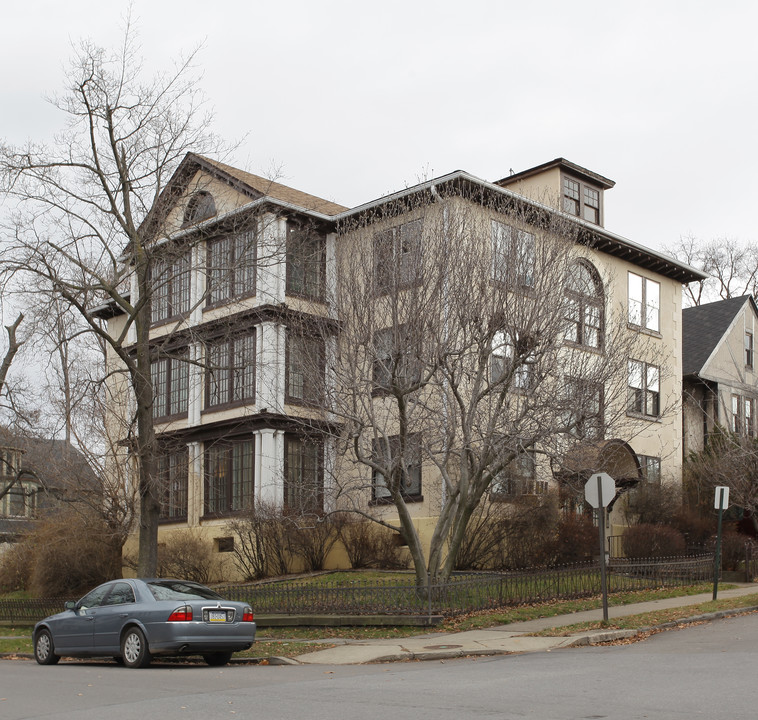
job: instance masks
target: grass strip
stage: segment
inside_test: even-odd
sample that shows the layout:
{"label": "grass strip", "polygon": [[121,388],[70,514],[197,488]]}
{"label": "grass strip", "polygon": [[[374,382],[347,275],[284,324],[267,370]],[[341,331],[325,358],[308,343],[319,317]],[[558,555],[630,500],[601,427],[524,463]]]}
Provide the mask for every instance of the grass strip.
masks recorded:
{"label": "grass strip", "polygon": [[667,623],[676,622],[700,615],[717,612],[721,610],[737,610],[743,608],[753,608],[758,606],[758,595],[748,595],[739,597],[706,602],[677,608],[665,609],[603,621],[587,622],[549,628],[532,634],[538,636],[566,636],[585,631],[597,629],[639,630],[662,625]]}

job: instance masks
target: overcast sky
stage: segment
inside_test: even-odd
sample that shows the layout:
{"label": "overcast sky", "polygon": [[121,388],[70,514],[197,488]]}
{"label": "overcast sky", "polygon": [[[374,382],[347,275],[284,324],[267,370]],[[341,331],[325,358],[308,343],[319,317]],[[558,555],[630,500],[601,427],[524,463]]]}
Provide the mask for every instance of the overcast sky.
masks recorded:
{"label": "overcast sky", "polygon": [[[245,138],[231,163],[260,174],[281,167],[281,182],[351,207],[427,178],[462,169],[490,181],[561,156],[617,181],[606,195],[605,227],[639,243],[659,249],[686,235],[756,240],[754,209],[758,191],[756,160],[758,53],[755,43],[758,4],[749,0],[604,2],[447,0],[362,2],[287,0],[272,2],[134,0],[133,7],[148,68],[167,68],[181,52],[201,43],[202,87],[216,113],[215,131],[230,141]],[[3,8],[3,39],[0,45],[0,136],[12,142],[47,138],[63,120],[43,98],[63,88],[63,66],[82,36],[108,47],[119,42],[126,2],[26,0]]]}

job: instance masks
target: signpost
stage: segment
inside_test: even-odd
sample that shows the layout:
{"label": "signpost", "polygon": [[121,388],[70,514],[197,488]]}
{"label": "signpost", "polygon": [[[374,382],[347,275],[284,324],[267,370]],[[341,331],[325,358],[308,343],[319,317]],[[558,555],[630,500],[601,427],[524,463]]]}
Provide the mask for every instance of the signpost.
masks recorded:
{"label": "signpost", "polygon": [[585,485],[585,499],[593,508],[598,509],[598,517],[600,552],[601,574],[601,584],[603,604],[603,619],[605,623],[608,619],[608,609],[606,567],[605,531],[606,517],[605,508],[612,500],[616,494],[615,482],[611,476],[604,472],[592,474]]}
{"label": "signpost", "polygon": [[722,532],[722,520],[723,510],[729,506],[729,486],[716,486],[715,491],[714,506],[718,511],[718,518],[717,537],[714,560],[713,595],[713,601],[717,599],[719,573],[720,569],[721,542]]}

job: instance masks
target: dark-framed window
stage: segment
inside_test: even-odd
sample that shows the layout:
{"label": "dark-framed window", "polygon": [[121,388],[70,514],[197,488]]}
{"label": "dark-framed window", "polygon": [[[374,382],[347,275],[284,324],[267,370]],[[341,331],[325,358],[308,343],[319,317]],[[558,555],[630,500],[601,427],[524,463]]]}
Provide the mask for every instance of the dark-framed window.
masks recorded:
{"label": "dark-framed window", "polygon": [[507,380],[509,371],[513,373],[509,384],[515,391],[526,392],[534,386],[534,359],[530,347],[532,343],[531,338],[526,334],[513,338],[507,331],[498,331],[493,334],[490,364],[490,382],[494,384]]}
{"label": "dark-framed window", "polygon": [[392,290],[406,288],[420,283],[422,279],[422,249],[423,223],[420,218],[375,234],[374,239],[374,265],[375,289],[378,294],[386,294]]}
{"label": "dark-framed window", "polygon": [[731,394],[731,411],[729,417],[729,427],[732,432],[744,435],[750,437],[754,437],[755,433],[755,399],[752,397],[746,397],[736,394]]}
{"label": "dark-framed window", "polygon": [[150,272],[152,293],[151,298],[151,318],[154,323],[167,320],[187,314],[190,309],[190,254],[188,250],[182,251],[172,251],[166,249],[163,255],[154,259]]}
{"label": "dark-framed window", "polygon": [[754,354],[753,333],[746,330],[744,337],[745,361],[745,365],[749,368],[753,368],[754,364]]}
{"label": "dark-framed window", "polygon": [[491,495],[495,499],[526,495],[544,494],[547,490],[547,481],[538,481],[536,474],[536,456],[533,450],[524,449],[515,456],[506,467],[496,474],[491,483]]}
{"label": "dark-framed window", "polygon": [[731,398],[730,430],[734,433],[740,433],[741,429],[741,412],[740,407],[741,403],[741,399],[739,395],[733,394]]}
{"label": "dark-framed window", "polygon": [[192,194],[187,203],[183,218],[183,226],[193,224],[212,217],[216,215],[216,209],[215,202],[212,195],[208,191],[202,190]]}
{"label": "dark-framed window", "polygon": [[255,377],[257,352],[256,343],[256,333],[254,329],[247,333],[208,341],[206,348],[206,408],[214,407],[236,402],[253,401],[255,397]]}
{"label": "dark-framed window", "polygon": [[153,360],[151,364],[151,372],[154,394],[153,417],[158,418],[186,414],[188,409],[189,389],[189,365],[187,361],[187,352],[186,350]]}
{"label": "dark-framed window", "polygon": [[17,517],[31,517],[35,516],[37,495],[36,487],[30,484],[21,482],[17,482],[0,500],[0,516]]}
{"label": "dark-framed window", "polygon": [[592,187],[584,186],[583,190],[584,194],[583,217],[586,220],[595,224],[599,224],[600,220],[600,192]]}
{"label": "dark-framed window", "polygon": [[288,223],[287,232],[286,263],[286,294],[300,296],[319,301],[324,299],[325,287],[326,253],[326,239],[324,235],[309,228]]}
{"label": "dark-framed window", "polygon": [[528,231],[515,228],[507,224],[492,220],[492,241],[493,279],[510,287],[519,288],[532,288],[535,282],[536,244],[535,235]]}
{"label": "dark-framed window", "polygon": [[628,360],[628,412],[656,418],[660,416],[660,370],[658,366],[635,360]]}
{"label": "dark-framed window", "polygon": [[392,495],[392,489],[397,489],[406,501],[422,501],[422,437],[419,432],[407,435],[404,452],[402,448],[401,436],[397,435],[381,438],[376,438],[373,443],[373,449],[375,460],[389,471],[386,475],[376,470],[372,472],[372,500],[376,502],[390,502]]}
{"label": "dark-framed window", "polygon": [[649,483],[660,484],[661,480],[661,458],[656,456],[637,455],[639,461],[642,474],[644,481]]}
{"label": "dark-framed window", "polygon": [[600,225],[601,215],[601,195],[600,190],[596,188],[569,177],[563,176],[562,181],[562,207],[563,211],[573,216],[580,217],[589,222]]}
{"label": "dark-framed window", "polygon": [[755,402],[754,398],[748,397],[743,398],[743,413],[744,425],[743,425],[745,434],[749,437],[755,437]]}
{"label": "dark-framed window", "polygon": [[323,510],[323,457],[324,449],[321,441],[292,434],[285,434],[284,478],[284,503],[287,510],[300,514],[307,513],[313,513],[320,514]]}
{"label": "dark-framed window", "polygon": [[207,305],[223,303],[232,299],[254,295],[256,290],[256,260],[257,256],[256,235],[252,229],[226,235],[209,240],[207,244]]}
{"label": "dark-framed window", "polygon": [[373,391],[378,394],[384,394],[395,390],[406,392],[416,388],[421,381],[423,362],[418,355],[418,346],[415,338],[411,337],[412,327],[404,323],[376,331],[373,336],[373,365],[372,369]]}
{"label": "dark-framed window", "polygon": [[604,388],[602,383],[576,378],[566,378],[566,397],[568,410],[567,415],[567,425],[572,436],[584,440],[601,440],[604,436]]}
{"label": "dark-framed window", "polygon": [[206,446],[204,455],[205,469],[205,488],[204,509],[205,515],[224,515],[241,511],[252,506],[254,497],[254,474],[255,446],[253,437],[217,442]]}
{"label": "dark-framed window", "polygon": [[188,497],[188,447],[184,447],[166,451],[157,456],[156,460],[159,486],[160,490],[160,519],[178,521],[187,519]]}
{"label": "dark-framed window", "polygon": [[587,261],[579,260],[570,267],[566,287],[566,326],[565,339],[571,343],[595,349],[601,349],[604,341],[604,294],[601,280],[595,268]]}
{"label": "dark-framed window", "polygon": [[309,405],[319,405],[323,401],[324,387],[324,374],[325,370],[323,341],[319,338],[302,334],[292,328],[287,331],[286,358],[285,397],[287,402]]}
{"label": "dark-framed window", "polygon": [[563,211],[575,216],[580,216],[581,201],[580,188],[580,183],[570,178],[564,177],[562,182],[563,192]]}
{"label": "dark-framed window", "polygon": [[630,325],[655,332],[660,332],[660,283],[632,272],[628,272],[628,321]]}

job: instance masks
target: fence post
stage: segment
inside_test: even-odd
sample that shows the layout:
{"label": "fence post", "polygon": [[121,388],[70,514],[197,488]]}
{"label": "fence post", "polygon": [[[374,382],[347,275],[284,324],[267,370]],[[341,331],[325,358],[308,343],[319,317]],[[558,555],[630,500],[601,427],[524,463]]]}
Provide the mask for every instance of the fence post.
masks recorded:
{"label": "fence post", "polygon": [[750,540],[745,543],[745,582],[750,584],[753,580],[752,563],[753,548],[753,544]]}
{"label": "fence post", "polygon": [[431,584],[431,576],[430,572],[427,572],[427,589],[428,611],[428,624],[431,625],[432,607]]}

